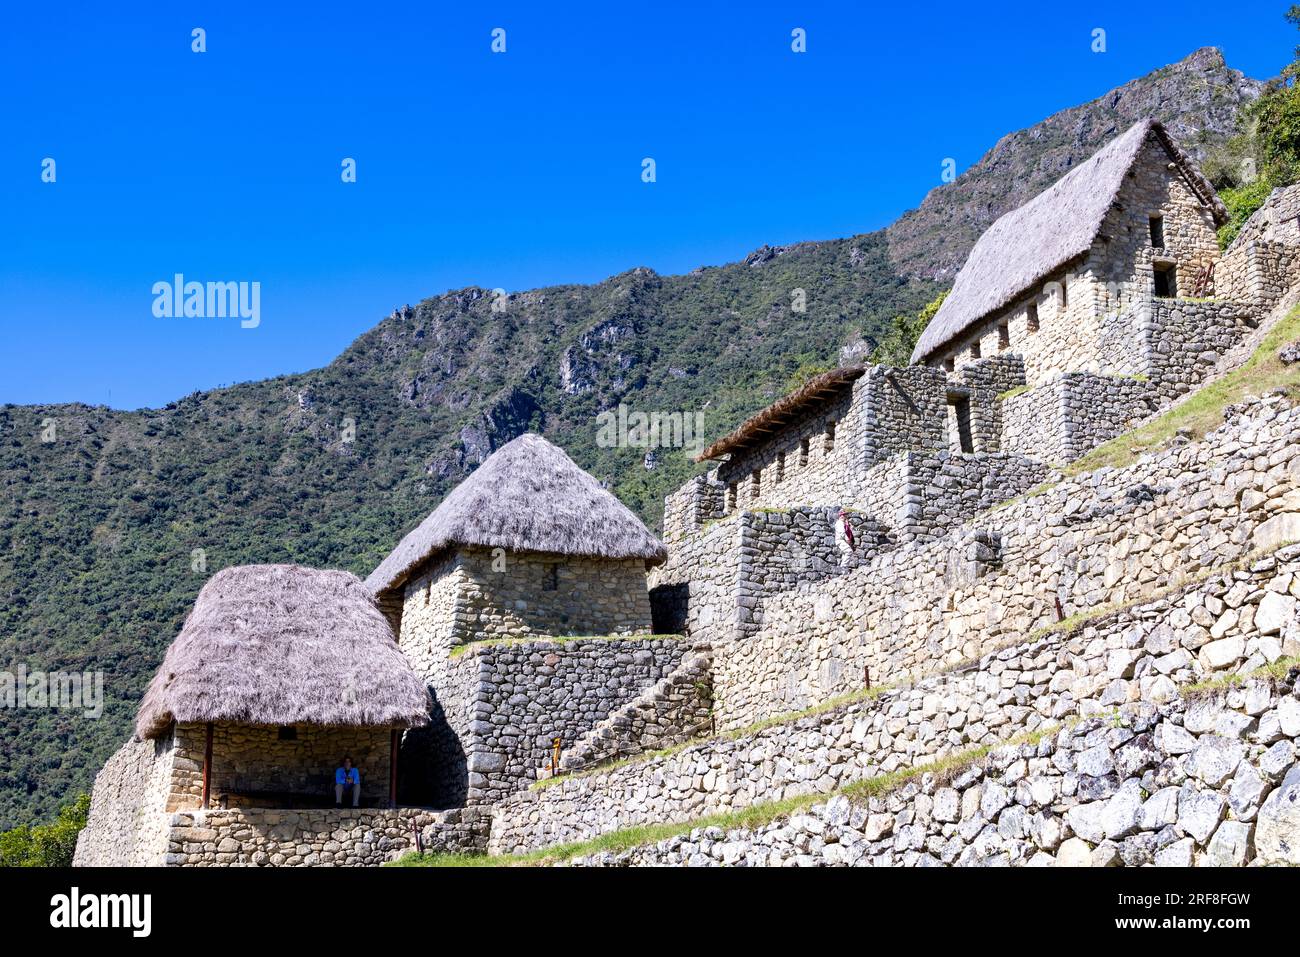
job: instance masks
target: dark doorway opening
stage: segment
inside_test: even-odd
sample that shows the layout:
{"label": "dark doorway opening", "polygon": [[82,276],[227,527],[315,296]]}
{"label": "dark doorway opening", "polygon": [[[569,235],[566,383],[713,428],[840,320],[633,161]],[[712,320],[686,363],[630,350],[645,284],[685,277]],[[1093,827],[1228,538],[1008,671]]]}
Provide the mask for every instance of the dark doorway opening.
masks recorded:
{"label": "dark doorway opening", "polygon": [[957,434],[960,452],[969,454],[974,452],[971,427],[970,408],[969,397],[949,397],[949,404],[954,408],[957,430]]}
{"label": "dark doorway opening", "polygon": [[1176,267],[1171,263],[1154,263],[1153,267],[1154,283],[1154,296],[1161,298],[1172,298],[1177,296]]}

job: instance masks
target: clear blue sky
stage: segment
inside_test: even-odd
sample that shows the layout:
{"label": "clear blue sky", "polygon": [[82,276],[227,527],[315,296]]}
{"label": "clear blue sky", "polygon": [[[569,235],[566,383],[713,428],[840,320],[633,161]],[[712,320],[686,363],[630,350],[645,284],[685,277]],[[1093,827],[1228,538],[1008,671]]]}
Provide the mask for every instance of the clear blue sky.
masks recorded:
{"label": "clear blue sky", "polygon": [[[944,157],[969,167],[1001,136],[1210,44],[1222,47],[1230,66],[1262,78],[1278,73],[1297,39],[1278,0],[1204,4],[1113,3],[997,5],[914,3],[572,4],[316,3],[289,13],[268,3],[8,4],[0,18],[0,402],[80,401],[126,408],[161,405],[190,391],[322,366],[397,305],[470,284],[514,290],[564,282],[591,282],[641,264],[667,274],[734,260],[760,245],[849,235],[885,226],[938,183]],[[247,331],[230,319],[155,319],[151,286],[180,272],[190,279],[261,282],[261,326]],[[358,183],[340,182],[342,158],[357,159]],[[808,53],[791,53],[790,32],[806,28]],[[1107,30],[1107,53],[1090,52],[1092,28]],[[193,27],[207,30],[207,53],[190,52]],[[641,182],[642,158],[656,159],[658,182]],[[507,53],[489,50],[494,27],[506,29]],[[43,158],[56,159],[57,182],[41,183]]]}

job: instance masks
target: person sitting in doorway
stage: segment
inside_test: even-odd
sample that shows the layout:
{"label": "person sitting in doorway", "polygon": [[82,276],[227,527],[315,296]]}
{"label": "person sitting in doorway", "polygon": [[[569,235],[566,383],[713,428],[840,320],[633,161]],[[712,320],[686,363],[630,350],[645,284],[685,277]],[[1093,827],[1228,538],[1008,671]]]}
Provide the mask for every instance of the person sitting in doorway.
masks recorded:
{"label": "person sitting in doorway", "polygon": [[351,788],[352,807],[359,807],[360,785],[359,769],[353,767],[351,756],[345,754],[341,767],[337,768],[335,774],[335,807],[343,807],[345,788]]}

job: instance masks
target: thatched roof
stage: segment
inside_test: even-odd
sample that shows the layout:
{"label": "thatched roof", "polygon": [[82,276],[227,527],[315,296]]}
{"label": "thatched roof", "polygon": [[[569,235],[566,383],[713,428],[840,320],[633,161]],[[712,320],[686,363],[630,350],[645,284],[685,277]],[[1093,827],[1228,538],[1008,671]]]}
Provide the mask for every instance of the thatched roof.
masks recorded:
{"label": "thatched roof", "polygon": [[406,536],[365,581],[376,595],[401,585],[415,568],[438,551],[464,546],[501,547],[511,551],[620,559],[639,558],[653,564],[665,560],[664,546],[632,512],[561,450],[537,434],[528,433],[516,438],[493,453],[416,528]]}
{"label": "thatched roof", "polygon": [[979,239],[958,275],[951,293],[922,333],[911,359],[920,363],[996,311],[1003,308],[1055,272],[1088,252],[1099,232],[1104,217],[1114,203],[1124,179],[1150,134],[1154,133],[1190,186],[1212,212],[1217,223],[1225,222],[1228,214],[1213,188],[1157,120],[1143,119],[1025,204],[999,218]]}
{"label": "thatched roof", "polygon": [[418,726],[428,722],[429,700],[426,688],[396,644],[390,626],[363,583],[351,572],[310,569],[293,565],[253,565],[228,568],[217,573],[204,585],[178,637],[173,641],[144,696],[136,719],[136,734],[141,740],[164,733],[173,720],[184,723],[220,721],[276,725],[303,723],[339,726]]}
{"label": "thatched roof", "polygon": [[865,373],[866,368],[854,366],[835,369],[813,377],[801,387],[752,416],[728,435],[712,444],[696,457],[697,461],[715,459],[729,453],[733,454],[761,443],[813,409],[840,395],[844,389]]}

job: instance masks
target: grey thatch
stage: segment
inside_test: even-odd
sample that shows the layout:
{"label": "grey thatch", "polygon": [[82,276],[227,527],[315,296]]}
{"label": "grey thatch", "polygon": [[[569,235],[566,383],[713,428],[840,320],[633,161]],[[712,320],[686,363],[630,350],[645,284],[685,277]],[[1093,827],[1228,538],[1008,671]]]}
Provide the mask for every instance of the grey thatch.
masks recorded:
{"label": "grey thatch", "polygon": [[1006,306],[1053,273],[1087,253],[1099,232],[1105,215],[1112,206],[1125,177],[1151,133],[1157,137],[1190,186],[1221,225],[1228,216],[1212,186],[1157,120],[1141,120],[1024,205],[1003,215],[980,237],[954,282],[952,291],[923,332],[912,355],[913,363],[924,361],[994,312]]}
{"label": "grey thatch", "polygon": [[252,724],[411,727],[427,723],[430,703],[426,688],[396,644],[390,626],[359,577],[344,571],[315,570],[293,565],[252,565],[227,568],[214,575],[201,590],[194,606],[145,693],[136,719],[136,734],[141,740],[162,734],[174,720],[180,723],[226,721]]}
{"label": "grey thatch", "polygon": [[499,547],[518,552],[535,552],[620,559],[639,558],[654,564],[665,560],[665,548],[637,516],[558,448],[540,436],[527,432],[495,451],[386,557],[365,582],[376,595],[401,585],[415,568],[437,552],[463,546]]}
{"label": "grey thatch", "polygon": [[841,393],[848,386],[866,372],[865,367],[842,367],[815,376],[798,389],[775,402],[746,420],[728,435],[712,444],[696,457],[696,461],[715,459],[725,454],[737,452],[757,444],[815,408]]}

